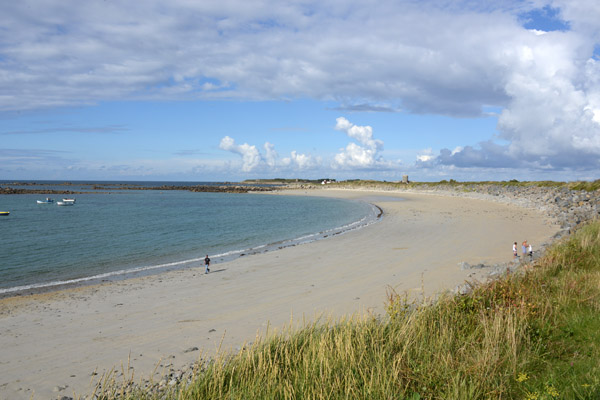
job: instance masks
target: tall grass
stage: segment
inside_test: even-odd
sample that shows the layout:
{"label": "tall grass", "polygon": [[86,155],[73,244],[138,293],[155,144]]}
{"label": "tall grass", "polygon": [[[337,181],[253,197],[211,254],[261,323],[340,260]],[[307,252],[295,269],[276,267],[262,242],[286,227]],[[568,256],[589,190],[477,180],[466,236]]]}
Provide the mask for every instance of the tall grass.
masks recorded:
{"label": "tall grass", "polygon": [[182,399],[556,399],[600,399],[600,223],[596,222],[583,227],[567,240],[551,247],[545,257],[516,274],[511,274],[475,289],[472,293],[462,296],[445,295],[431,303],[410,303],[405,296],[390,291],[386,316],[356,315],[339,320],[316,321],[299,330],[288,328],[232,355],[221,355],[197,371],[191,384],[177,386],[168,391],[156,392],[140,389],[120,395],[108,385],[95,393],[99,398]]}
{"label": "tall grass", "polygon": [[418,182],[412,181],[407,184],[399,182],[390,182],[370,180],[351,180],[332,183],[330,187],[351,185],[358,188],[363,187],[375,187],[392,189],[421,188],[427,188],[443,186],[452,186],[456,187],[492,185],[497,186],[532,187],[540,187],[563,188],[573,190],[592,192],[600,189],[600,179],[593,181],[580,181],[570,182],[548,181],[519,181],[515,180],[505,181],[458,181],[452,179],[436,182]]}

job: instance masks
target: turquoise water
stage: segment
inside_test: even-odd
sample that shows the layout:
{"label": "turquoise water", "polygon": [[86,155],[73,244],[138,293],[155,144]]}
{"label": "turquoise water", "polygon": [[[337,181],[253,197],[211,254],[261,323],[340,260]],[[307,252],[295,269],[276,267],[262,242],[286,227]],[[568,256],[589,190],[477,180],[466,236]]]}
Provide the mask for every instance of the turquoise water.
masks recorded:
{"label": "turquoise water", "polygon": [[75,206],[65,207],[35,203],[47,196],[61,201],[63,195],[0,195],[0,211],[10,211],[10,217],[0,217],[0,295],[14,294],[20,291],[128,277],[137,274],[155,273],[170,269],[198,267],[207,253],[214,262],[223,262],[236,257],[310,241],[358,227],[373,222],[377,212],[373,206],[362,202],[325,198],[298,196],[276,196],[265,194],[197,193],[185,191],[145,191],[128,190],[109,193],[77,194]]}

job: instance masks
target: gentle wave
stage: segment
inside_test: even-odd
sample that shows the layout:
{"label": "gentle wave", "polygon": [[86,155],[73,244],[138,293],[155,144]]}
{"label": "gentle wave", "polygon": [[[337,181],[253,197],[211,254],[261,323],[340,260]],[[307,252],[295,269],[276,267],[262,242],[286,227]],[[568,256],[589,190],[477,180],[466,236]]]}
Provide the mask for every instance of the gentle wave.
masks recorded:
{"label": "gentle wave", "polygon": [[[211,255],[212,259],[220,259],[222,262],[231,260],[246,254],[250,255],[284,248],[297,245],[309,243],[326,238],[343,234],[363,228],[379,221],[381,213],[381,209],[371,203],[371,213],[357,221],[338,227],[311,234],[305,235],[297,238],[257,246],[247,249],[233,250],[218,254]],[[65,286],[72,286],[95,282],[108,279],[114,279],[127,276],[147,273],[158,270],[167,270],[171,268],[204,261],[203,257],[180,261],[132,268],[108,272],[91,276],[85,277],[19,286],[4,289],[0,289],[0,296],[3,296],[28,291],[37,291],[45,289],[50,289]]]}

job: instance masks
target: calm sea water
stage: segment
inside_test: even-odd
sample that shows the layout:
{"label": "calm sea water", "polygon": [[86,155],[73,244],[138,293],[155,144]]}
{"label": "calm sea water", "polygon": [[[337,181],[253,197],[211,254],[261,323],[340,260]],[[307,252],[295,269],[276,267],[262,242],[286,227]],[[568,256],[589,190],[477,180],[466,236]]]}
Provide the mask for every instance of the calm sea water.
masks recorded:
{"label": "calm sea water", "polygon": [[[375,222],[377,210],[372,206],[362,202],[325,198],[297,196],[276,196],[265,194],[196,193],[185,191],[145,191],[127,190],[108,193],[77,194],[75,206],[65,207],[35,203],[49,195],[0,195],[0,211],[10,211],[10,217],[0,217],[0,295],[7,295],[21,291],[127,277],[137,274],[155,273],[170,269],[198,267],[207,253],[215,263],[222,262],[232,258],[314,240]],[[54,200],[62,200],[63,195],[50,195]],[[59,187],[63,190],[75,190],[80,188]]]}

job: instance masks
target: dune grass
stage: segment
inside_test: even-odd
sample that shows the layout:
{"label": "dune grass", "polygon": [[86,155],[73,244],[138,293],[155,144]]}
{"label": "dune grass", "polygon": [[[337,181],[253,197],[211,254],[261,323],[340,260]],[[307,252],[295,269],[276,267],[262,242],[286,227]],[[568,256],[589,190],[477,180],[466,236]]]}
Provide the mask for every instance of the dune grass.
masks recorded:
{"label": "dune grass", "polygon": [[355,187],[370,187],[374,186],[391,189],[422,188],[428,188],[444,186],[462,187],[469,186],[479,186],[488,185],[503,186],[526,187],[545,187],[562,188],[570,190],[593,192],[600,189],[600,179],[593,181],[575,181],[571,182],[549,181],[519,181],[514,179],[507,181],[457,181],[453,179],[436,182],[420,182],[412,181],[407,184],[399,182],[392,182],[369,180],[357,180],[338,181],[329,185],[333,187],[338,186],[346,186],[351,185]]}
{"label": "dune grass", "polygon": [[458,296],[443,295],[434,302],[413,303],[390,290],[386,316],[358,315],[339,320],[316,321],[300,329],[289,328],[278,334],[257,342],[236,354],[220,356],[199,368],[190,384],[177,386],[158,392],[141,389],[125,392],[107,384],[96,392],[97,398],[160,399],[505,399],[600,399],[600,251],[600,223],[594,222],[579,229],[574,235],[550,248],[545,256],[519,272],[478,287],[468,295]]}

